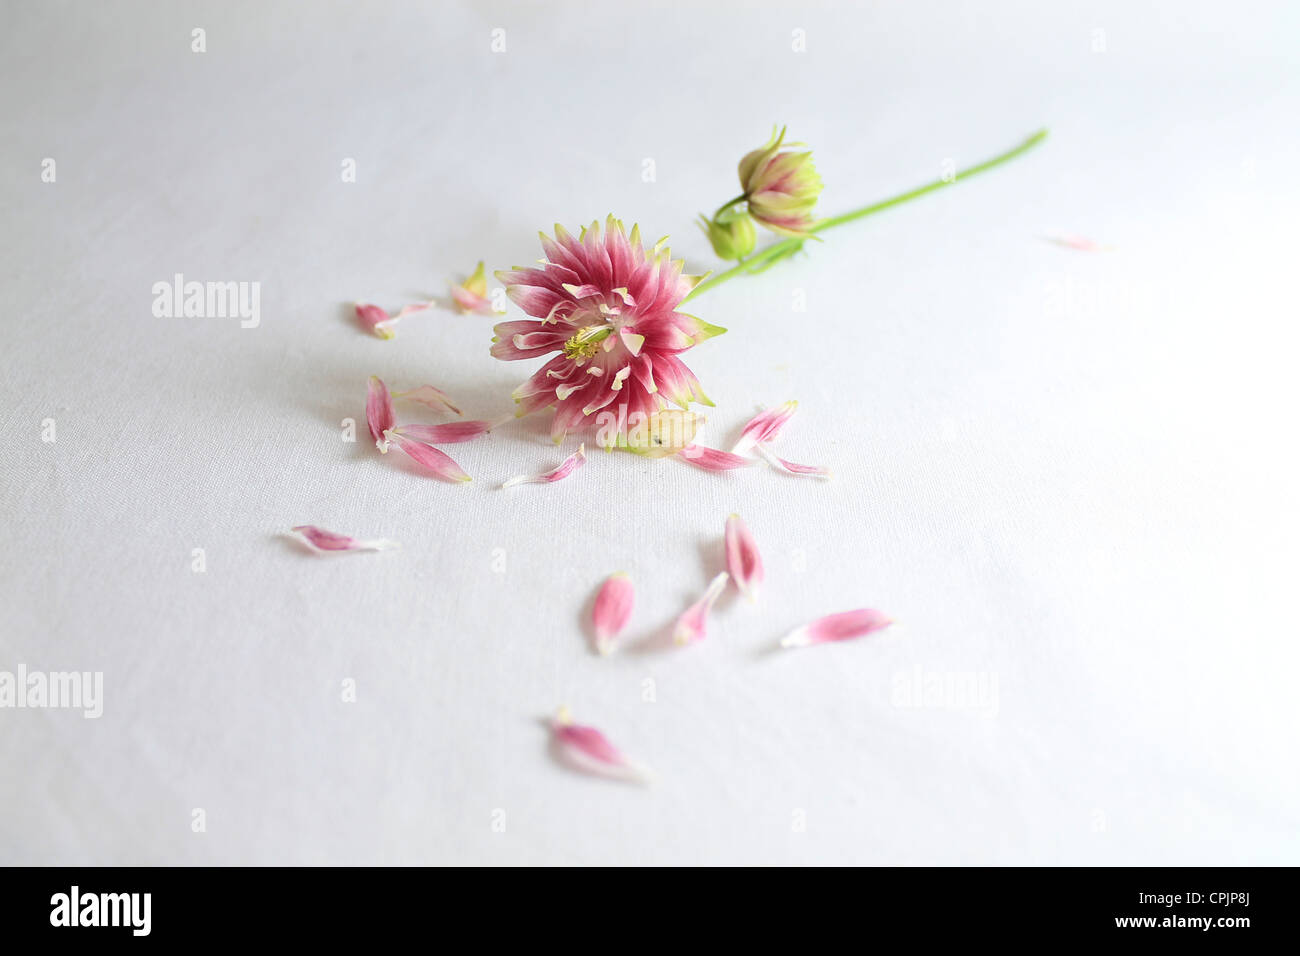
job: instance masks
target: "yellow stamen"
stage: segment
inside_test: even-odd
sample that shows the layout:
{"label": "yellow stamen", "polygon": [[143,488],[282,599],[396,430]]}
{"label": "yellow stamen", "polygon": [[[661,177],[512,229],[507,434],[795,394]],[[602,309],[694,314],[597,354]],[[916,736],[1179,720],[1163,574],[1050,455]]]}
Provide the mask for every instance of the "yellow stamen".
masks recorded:
{"label": "yellow stamen", "polygon": [[582,328],[566,341],[563,347],[563,351],[566,357],[575,360],[583,360],[591,358],[596,352],[600,344],[613,331],[609,325],[593,325]]}

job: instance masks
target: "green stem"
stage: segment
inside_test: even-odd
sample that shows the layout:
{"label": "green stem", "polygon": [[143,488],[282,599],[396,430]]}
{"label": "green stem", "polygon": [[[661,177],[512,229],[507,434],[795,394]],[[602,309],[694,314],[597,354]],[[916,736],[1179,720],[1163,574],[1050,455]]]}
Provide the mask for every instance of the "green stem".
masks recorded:
{"label": "green stem", "polygon": [[746,194],[741,194],[725,203],[716,210],[713,217],[715,220],[725,212],[738,204],[747,200]]}
{"label": "green stem", "polygon": [[[1041,129],[1014,148],[970,168],[958,171],[953,180],[943,178],[879,202],[843,214],[819,221],[810,231],[816,233],[857,220],[938,190],[1007,162],[1030,150],[1045,139],[1048,130]],[[753,271],[755,266],[774,257],[793,254],[807,239],[795,237],[785,239],[759,250],[740,263],[698,284],[682,301],[686,301],[739,275]]]}

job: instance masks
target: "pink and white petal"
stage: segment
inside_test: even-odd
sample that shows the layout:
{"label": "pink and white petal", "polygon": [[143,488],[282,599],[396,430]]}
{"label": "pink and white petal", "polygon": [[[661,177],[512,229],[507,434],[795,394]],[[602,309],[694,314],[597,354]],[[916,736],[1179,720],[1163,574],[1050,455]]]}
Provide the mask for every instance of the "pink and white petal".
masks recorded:
{"label": "pink and white petal", "polygon": [[701,640],[706,636],[707,616],[714,603],[724,590],[730,577],[726,571],[720,573],[711,580],[703,596],[690,606],[676,621],[673,631],[673,638],[676,644],[683,645]]}
{"label": "pink and white petal", "polygon": [[1080,251],[1093,252],[1111,251],[1112,247],[1082,236],[1068,234],[1060,236],[1044,236],[1043,239],[1054,244]]}
{"label": "pink and white petal", "polygon": [[575,299],[582,299],[602,294],[600,288],[590,283],[580,284],[565,283],[563,286],[564,291],[568,293]]}
{"label": "pink and white petal", "polygon": [[621,340],[624,345],[633,356],[639,356],[646,340],[645,336],[625,328],[620,330],[619,335]]}
{"label": "pink and white petal", "polygon": [[828,615],[794,630],[781,640],[780,645],[785,648],[804,647],[824,643],[841,641],[872,634],[890,626],[893,622],[883,612],[873,609],[860,609]]}
{"label": "pink and white petal", "polygon": [[732,450],[735,454],[743,454],[759,443],[774,440],[784,426],[794,414],[797,409],[798,401],[790,400],[776,407],[762,411],[745,425],[740,438]]}
{"label": "pink and white petal", "polygon": [[752,601],[757,597],[758,588],[764,580],[765,572],[757,544],[747,526],[738,514],[731,514],[726,521],[725,532],[725,548],[727,569],[739,591]]}
{"label": "pink and white petal", "polygon": [[658,392],[658,387],[654,377],[654,362],[648,355],[643,355],[632,364],[633,372],[637,380],[642,386],[646,393],[653,394]]}
{"label": "pink and white petal", "polygon": [[518,403],[539,395],[547,395],[553,400],[557,377],[563,375],[571,369],[572,363],[567,357],[560,355],[550,360],[516,388],[511,397]]}
{"label": "pink and white petal", "polygon": [[723,472],[749,466],[753,464],[752,460],[741,456],[695,444],[689,444],[677,453],[678,457],[704,470],[712,472]]}
{"label": "pink and white petal", "polygon": [[395,318],[400,319],[412,314],[422,312],[429,309],[434,305],[434,301],[427,301],[404,306],[400,309]]}
{"label": "pink and white petal", "polygon": [[392,430],[394,434],[432,445],[465,442],[489,431],[492,423],[480,420],[470,420],[444,424],[430,425],[414,424],[400,425]]}
{"label": "pink and white petal", "polygon": [[431,385],[423,385],[414,389],[392,393],[393,398],[415,402],[435,410],[444,408],[458,415],[462,414],[461,410],[453,404],[448,395],[441,390]]}
{"label": "pink and white petal", "polygon": [[331,554],[366,551],[378,551],[395,549],[401,546],[397,542],[386,539],[362,540],[327,530],[316,526],[304,525],[294,527],[291,532],[297,538],[307,547],[316,553]]}
{"label": "pink and white petal", "polygon": [[616,378],[608,388],[601,389],[598,383],[596,394],[587,396],[589,401],[583,406],[582,411],[583,417],[588,417],[608,406],[618,399],[622,380]]}
{"label": "pink and white petal", "polygon": [[503,489],[522,484],[535,483],[552,483],[566,478],[586,462],[585,443],[580,445],[577,451],[570,455],[558,466],[554,469],[541,475],[533,476],[521,475],[510,479],[502,484]]}
{"label": "pink and white petal", "polygon": [[511,343],[518,350],[531,356],[548,353],[563,348],[566,338],[565,333],[548,330],[538,330],[517,333],[512,336]]}
{"label": "pink and white petal", "polygon": [[634,782],[648,782],[651,776],[646,769],[628,759],[602,732],[593,727],[575,724],[568,708],[561,708],[552,722],[552,733],[555,744],[571,766],[588,773]]}
{"label": "pink and white petal", "polygon": [[455,461],[439,449],[393,433],[392,438],[399,448],[419,464],[426,468],[442,479],[454,482],[467,482],[471,480]]}
{"label": "pink and white petal", "polygon": [[[571,400],[567,402],[558,402],[551,424],[550,433],[553,442],[557,444],[563,442],[568,433],[581,427],[586,421],[581,400]],[[587,384],[597,381],[586,376],[580,376]]]}
{"label": "pink and white petal", "polygon": [[527,314],[541,319],[552,315],[558,305],[572,300],[567,293],[553,291],[549,289],[533,285],[514,284],[506,286],[506,295]]}
{"label": "pink and white petal", "polygon": [[400,317],[392,317],[382,308],[374,304],[356,303],[355,309],[356,314],[365,330],[383,339],[391,339],[395,337],[395,332],[392,327]]}
{"label": "pink and white petal", "polygon": [[487,297],[475,293],[460,285],[451,285],[450,294],[454,303],[462,314],[489,314],[493,311]]}
{"label": "pink and white petal", "polygon": [[592,620],[597,651],[603,655],[609,653],[613,648],[615,640],[629,621],[634,606],[635,590],[630,577],[624,572],[617,572],[606,579],[597,595],[592,613]]}
{"label": "pink and white petal", "polygon": [[366,414],[369,431],[381,453],[387,453],[389,438],[388,432],[395,426],[395,416],[392,398],[384,382],[376,376],[371,375],[368,381]]}
{"label": "pink and white petal", "polygon": [[829,468],[822,466],[805,465],[792,462],[775,455],[763,443],[755,446],[757,453],[774,468],[792,475],[804,477],[813,477],[827,479],[832,478],[832,473]]}

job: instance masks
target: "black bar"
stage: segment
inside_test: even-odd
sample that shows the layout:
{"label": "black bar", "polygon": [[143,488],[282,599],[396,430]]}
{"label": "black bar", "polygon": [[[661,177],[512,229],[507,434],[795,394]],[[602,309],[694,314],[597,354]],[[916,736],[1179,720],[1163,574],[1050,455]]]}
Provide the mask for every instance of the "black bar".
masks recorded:
{"label": "black bar", "polygon": [[[417,869],[252,868],[132,869],[12,868],[5,870],[0,912],[6,943],[109,942],[312,942],[333,946],[419,933],[432,945],[469,933],[493,941],[516,932],[536,945],[622,933],[646,939],[681,932],[683,919],[710,923],[713,931],[763,941],[770,930],[808,934],[810,940],[842,932],[865,947],[910,937],[927,947],[940,942],[1132,939],[1141,943],[1211,941],[1218,945],[1293,939],[1296,917],[1295,870],[1276,868],[813,869],[716,873],[623,873],[610,878],[577,872],[432,873]],[[75,885],[79,922],[117,920],[118,926],[69,925]]]}

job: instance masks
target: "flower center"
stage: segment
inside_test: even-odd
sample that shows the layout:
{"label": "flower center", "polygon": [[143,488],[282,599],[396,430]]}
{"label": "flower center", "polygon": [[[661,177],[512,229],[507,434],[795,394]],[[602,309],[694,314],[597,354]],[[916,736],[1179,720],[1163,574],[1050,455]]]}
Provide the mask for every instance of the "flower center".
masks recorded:
{"label": "flower center", "polygon": [[567,340],[562,348],[566,357],[576,361],[586,360],[594,356],[601,343],[612,332],[612,328],[606,324],[585,326]]}

